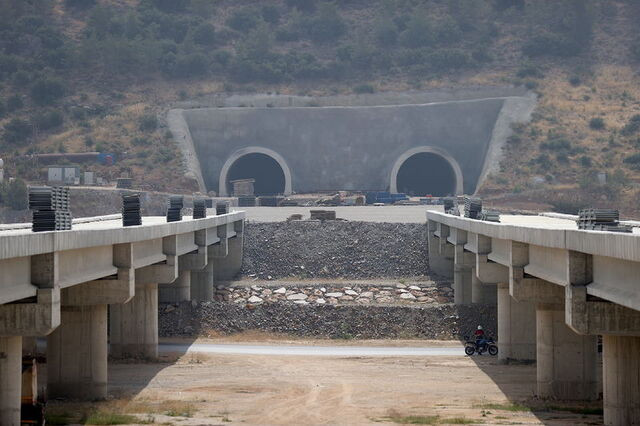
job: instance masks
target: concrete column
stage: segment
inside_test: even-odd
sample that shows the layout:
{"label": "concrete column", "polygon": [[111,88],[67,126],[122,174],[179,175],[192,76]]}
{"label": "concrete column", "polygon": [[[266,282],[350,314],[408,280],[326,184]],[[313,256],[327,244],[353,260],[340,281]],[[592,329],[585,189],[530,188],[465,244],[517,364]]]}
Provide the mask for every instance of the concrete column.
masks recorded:
{"label": "concrete column", "polygon": [[228,254],[224,257],[214,259],[214,281],[229,281],[235,278],[239,273],[242,267],[243,249],[243,232],[238,232],[235,237],[230,238],[227,240],[228,248]]}
{"label": "concrete column", "polygon": [[124,358],[130,357],[134,358],[157,359],[158,351],[158,285],[153,283],[136,284],[135,295],[128,303],[110,305],[110,353],[113,357]]}
{"label": "concrete column", "polygon": [[621,336],[603,335],[603,396],[604,420],[606,425],[640,425],[640,337],[634,336]]}
{"label": "concrete column", "polygon": [[22,337],[17,336],[11,337],[0,337],[0,424],[8,426],[20,426],[21,393],[21,383]]}
{"label": "concrete column", "polygon": [[535,360],[536,354],[536,319],[535,307],[532,303],[526,302],[517,302],[509,295],[509,285],[505,283],[500,283],[497,290],[498,330],[498,344],[499,352],[498,357],[500,361],[517,360],[526,361]]}
{"label": "concrete column", "polygon": [[497,303],[497,289],[496,285],[490,284],[486,284],[479,280],[476,273],[476,269],[474,266],[471,273],[471,302],[475,304],[483,304],[495,306]]}
{"label": "concrete column", "polygon": [[469,304],[472,302],[472,270],[468,265],[462,264],[454,264],[454,281],[453,285],[454,293],[454,302],[456,305]]}
{"label": "concrete column", "polygon": [[107,397],[107,305],[93,305],[91,306],[63,306],[61,314],[61,325],[47,337],[47,389],[49,398],[61,397],[84,400],[90,400],[103,399]]}
{"label": "concrete column", "polygon": [[536,315],[537,349],[536,355],[537,367],[537,388],[539,397],[566,400],[592,400],[597,399],[599,395],[597,375],[598,370],[597,353],[597,336],[586,336],[577,334],[565,324],[564,305],[541,304],[537,304]]}
{"label": "concrete column", "polygon": [[214,267],[213,263],[208,263],[206,267],[201,270],[195,270],[191,271],[191,300],[200,302],[207,301],[212,301],[214,296]]}
{"label": "concrete column", "polygon": [[158,294],[159,302],[164,303],[177,303],[191,300],[191,276],[190,271],[184,270],[179,272],[179,274],[176,280],[170,284],[160,284],[159,287]]}

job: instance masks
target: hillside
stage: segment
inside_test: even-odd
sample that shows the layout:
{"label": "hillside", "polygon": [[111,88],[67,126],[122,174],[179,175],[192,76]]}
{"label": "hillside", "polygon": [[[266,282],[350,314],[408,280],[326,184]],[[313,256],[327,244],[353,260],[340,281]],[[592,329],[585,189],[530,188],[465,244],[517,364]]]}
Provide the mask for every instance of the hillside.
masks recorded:
{"label": "hillside", "polygon": [[[205,0],[0,0],[0,127],[2,134],[0,153],[9,174],[31,180],[42,179],[44,168],[26,155],[34,153],[98,151],[116,153],[117,165],[91,167],[107,179],[128,174],[152,190],[193,191],[193,183],[183,177],[181,158],[162,119],[172,102],[218,93],[259,92],[320,95],[472,85],[524,85],[539,94],[540,101],[531,123],[516,129],[507,149],[501,172],[490,177],[481,192],[499,203],[569,211],[597,200],[602,203],[616,202],[628,214],[638,214],[640,173],[640,78],[640,45],[636,25],[640,17],[640,4],[633,0],[479,0],[348,0],[333,2],[319,0],[219,1]],[[607,184],[597,184],[596,174],[607,171]]]}

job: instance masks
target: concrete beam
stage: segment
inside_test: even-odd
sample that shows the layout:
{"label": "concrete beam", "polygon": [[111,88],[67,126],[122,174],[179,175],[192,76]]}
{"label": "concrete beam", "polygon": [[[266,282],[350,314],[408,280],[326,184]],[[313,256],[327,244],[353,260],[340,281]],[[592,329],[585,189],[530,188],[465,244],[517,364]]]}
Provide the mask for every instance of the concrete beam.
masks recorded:
{"label": "concrete beam", "polygon": [[486,284],[509,283],[509,269],[505,266],[489,260],[487,254],[476,254],[476,263],[475,268],[477,277],[482,282]]}
{"label": "concrete beam", "polygon": [[168,254],[166,262],[152,265],[141,268],[135,270],[135,283],[158,283],[169,284],[175,281],[179,274],[178,263],[178,256]]}
{"label": "concrete beam", "polygon": [[62,290],[62,304],[70,306],[86,306],[107,304],[126,303],[135,295],[135,270],[131,268],[129,269],[119,269],[117,276],[92,281],[66,288]]}
{"label": "concrete beam", "polygon": [[199,246],[197,252],[194,252],[180,256],[179,259],[179,271],[186,270],[201,270],[207,266],[208,260],[208,246]]}
{"label": "concrete beam", "polygon": [[565,291],[565,321],[569,327],[579,334],[592,335],[640,336],[640,312],[617,304],[601,300],[590,300],[586,286],[566,286]]}
{"label": "concrete beam", "polygon": [[25,303],[16,303],[0,305],[0,336],[43,336],[52,332],[61,322],[60,299],[60,288],[44,288],[38,290],[35,303],[30,299]]}
{"label": "concrete beam", "polygon": [[511,267],[511,275],[509,283],[509,291],[511,296],[517,301],[526,301],[535,303],[554,304],[563,308],[565,294],[564,287],[557,285],[541,279],[530,277],[525,277],[524,268],[520,267]]}
{"label": "concrete beam", "polygon": [[184,270],[179,272],[178,276],[171,284],[163,284],[159,286],[158,294],[159,302],[164,303],[177,303],[191,300],[191,271]]}
{"label": "concrete beam", "polygon": [[483,304],[495,306],[497,303],[497,289],[496,285],[489,284],[485,284],[479,280],[477,276],[475,267],[473,267],[471,274],[471,299],[472,303],[477,304]]}

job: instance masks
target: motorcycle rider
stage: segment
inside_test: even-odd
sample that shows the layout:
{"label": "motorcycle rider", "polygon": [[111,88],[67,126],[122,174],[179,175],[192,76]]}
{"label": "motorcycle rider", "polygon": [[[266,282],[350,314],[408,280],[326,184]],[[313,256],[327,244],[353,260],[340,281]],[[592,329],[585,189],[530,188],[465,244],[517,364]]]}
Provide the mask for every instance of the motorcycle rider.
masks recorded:
{"label": "motorcycle rider", "polygon": [[474,335],[476,339],[476,345],[478,354],[480,354],[487,349],[487,341],[484,330],[483,329],[481,325],[479,325],[474,333]]}

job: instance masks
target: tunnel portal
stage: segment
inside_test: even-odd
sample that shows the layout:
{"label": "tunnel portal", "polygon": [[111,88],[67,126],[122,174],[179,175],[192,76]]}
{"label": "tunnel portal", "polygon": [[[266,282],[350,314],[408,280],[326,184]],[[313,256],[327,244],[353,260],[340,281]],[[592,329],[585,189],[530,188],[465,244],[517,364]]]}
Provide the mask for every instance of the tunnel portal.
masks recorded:
{"label": "tunnel portal", "polygon": [[423,196],[429,194],[435,196],[442,196],[455,195],[457,186],[456,175],[450,163],[443,157],[435,153],[421,152],[413,155],[405,160],[398,171],[397,178],[397,188],[399,192],[415,196]]}
{"label": "tunnel portal", "polygon": [[285,193],[285,175],[279,163],[269,155],[261,153],[250,153],[242,156],[233,162],[228,172],[226,185],[228,194],[232,194],[233,190],[231,182],[238,179],[246,179],[251,178],[255,179],[254,187],[256,196],[273,195]]}

